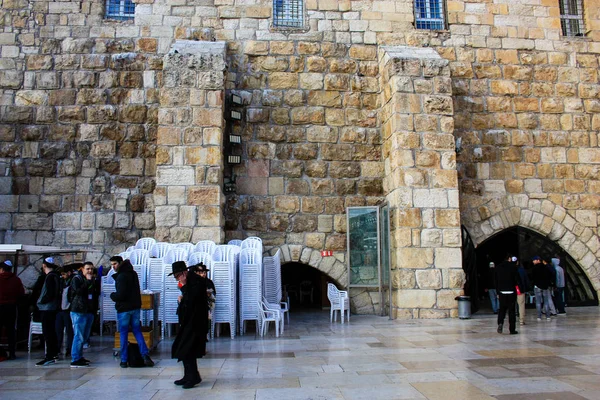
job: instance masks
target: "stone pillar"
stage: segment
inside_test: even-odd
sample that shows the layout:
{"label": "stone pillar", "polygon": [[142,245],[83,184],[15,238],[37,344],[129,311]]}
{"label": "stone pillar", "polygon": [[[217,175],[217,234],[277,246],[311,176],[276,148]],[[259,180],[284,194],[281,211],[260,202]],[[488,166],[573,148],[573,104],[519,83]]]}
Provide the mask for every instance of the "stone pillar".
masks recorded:
{"label": "stone pillar", "polygon": [[457,302],[453,299],[461,293],[464,280],[461,257],[461,241],[458,186],[453,128],[453,109],[450,74],[447,60],[442,59],[433,49],[395,46],[380,48],[380,66],[382,86],[382,125],[383,157],[385,165],[384,190],[391,209],[393,312],[399,318],[443,318],[457,315]]}
{"label": "stone pillar", "polygon": [[222,210],[224,205],[223,182],[223,170],[224,162],[223,143],[224,121],[223,117],[224,103],[225,42],[180,41],[175,42],[163,61],[163,86],[160,93],[159,126],[157,134],[157,186],[154,193],[156,228],[156,239],[174,242],[212,240],[220,244],[224,238],[224,219]]}

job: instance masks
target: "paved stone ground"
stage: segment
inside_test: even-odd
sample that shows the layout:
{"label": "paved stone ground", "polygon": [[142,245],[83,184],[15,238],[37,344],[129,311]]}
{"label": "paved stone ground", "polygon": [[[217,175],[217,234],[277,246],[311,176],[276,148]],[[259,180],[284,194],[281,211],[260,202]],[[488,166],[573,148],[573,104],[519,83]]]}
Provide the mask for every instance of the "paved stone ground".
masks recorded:
{"label": "paved stone ground", "polygon": [[79,400],[196,398],[201,399],[345,399],[349,400],[406,399],[452,400],[456,399],[547,400],[600,399],[600,308],[568,308],[568,314],[552,320],[537,322],[534,313],[528,309],[527,325],[520,327],[520,335],[497,334],[494,315],[479,315],[470,320],[425,320],[391,321],[384,317],[352,316],[350,324],[329,323],[327,313],[292,314],[292,320],[283,337],[256,338],[253,333],[234,339],[220,338],[208,344],[209,355],[198,361],[203,381],[199,386],[187,391],[173,385],[172,381],[181,377],[182,367],[169,358],[170,340],[165,340],[153,354],[155,368],[121,369],[112,354],[112,340],[93,337],[92,347],[84,355],[94,363],[88,368],[71,369],[66,360],[49,367],[35,367],[41,356],[39,351],[28,357],[21,352],[19,360],[0,363],[0,399],[75,399]]}

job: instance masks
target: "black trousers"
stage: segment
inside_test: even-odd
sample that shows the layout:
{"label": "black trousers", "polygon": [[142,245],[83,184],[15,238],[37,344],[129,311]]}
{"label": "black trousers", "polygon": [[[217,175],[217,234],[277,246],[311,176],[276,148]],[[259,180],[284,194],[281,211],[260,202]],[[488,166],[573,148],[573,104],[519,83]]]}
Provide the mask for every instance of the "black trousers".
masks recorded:
{"label": "black trousers", "polygon": [[195,358],[189,358],[185,359],[181,359],[184,367],[184,379],[188,381],[200,379],[200,374],[198,370],[197,363],[197,359]]}
{"label": "black trousers", "polygon": [[509,323],[509,329],[511,333],[516,331],[516,293],[507,294],[503,294],[498,291],[499,297],[499,311],[497,321],[498,325],[503,324],[505,317],[507,311],[508,311]]}
{"label": "black trousers", "polygon": [[70,311],[66,310],[63,310],[57,313],[56,324],[56,330],[58,349],[59,354],[62,347],[65,329],[66,329],[67,339],[66,347],[65,348],[65,352],[67,355],[71,353],[71,349],[73,341],[74,333],[72,321],[70,315]]}
{"label": "black trousers", "polygon": [[15,355],[16,339],[15,325],[16,321],[17,313],[17,306],[14,304],[8,304],[4,305],[0,305],[0,331],[4,327],[6,328],[8,343],[9,355]]}
{"label": "black trousers", "polygon": [[57,310],[51,311],[40,311],[41,315],[42,330],[46,344],[46,359],[52,358],[58,355],[58,341],[56,333],[56,328]]}

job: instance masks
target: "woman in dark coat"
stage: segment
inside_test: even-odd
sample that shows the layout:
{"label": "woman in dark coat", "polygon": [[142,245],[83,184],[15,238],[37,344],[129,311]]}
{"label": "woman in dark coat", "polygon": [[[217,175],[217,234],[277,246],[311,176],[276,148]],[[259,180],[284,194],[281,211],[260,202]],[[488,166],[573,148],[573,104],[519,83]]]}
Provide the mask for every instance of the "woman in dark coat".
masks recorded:
{"label": "woman in dark coat", "polygon": [[172,357],[182,361],[184,368],[184,378],[174,381],[175,385],[180,385],[185,389],[190,389],[202,381],[197,365],[197,358],[203,357],[205,352],[208,317],[206,279],[199,276],[193,272],[188,270],[184,262],[179,261],[172,264],[174,278],[179,281],[182,293],[177,312],[179,320],[179,327],[177,335],[172,347]]}

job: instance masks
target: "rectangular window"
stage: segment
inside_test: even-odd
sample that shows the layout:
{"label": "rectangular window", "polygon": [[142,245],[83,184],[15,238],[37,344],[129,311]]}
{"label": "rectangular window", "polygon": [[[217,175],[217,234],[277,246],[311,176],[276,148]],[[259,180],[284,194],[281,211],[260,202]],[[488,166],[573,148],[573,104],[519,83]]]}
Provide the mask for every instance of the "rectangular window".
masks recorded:
{"label": "rectangular window", "polygon": [[273,27],[292,28],[303,28],[304,24],[304,7],[303,0],[273,0]]}
{"label": "rectangular window", "polygon": [[445,30],[445,17],[444,0],[414,0],[415,18],[415,26],[417,29],[440,30]]}
{"label": "rectangular window", "polygon": [[564,36],[584,36],[583,10],[583,0],[559,0],[561,24],[562,32]]}
{"label": "rectangular window", "polygon": [[129,20],[134,19],[135,9],[135,4],[130,0],[106,0],[106,19]]}

